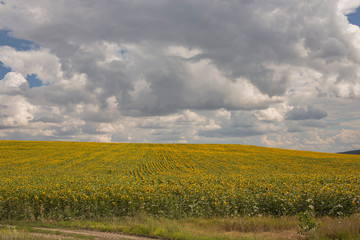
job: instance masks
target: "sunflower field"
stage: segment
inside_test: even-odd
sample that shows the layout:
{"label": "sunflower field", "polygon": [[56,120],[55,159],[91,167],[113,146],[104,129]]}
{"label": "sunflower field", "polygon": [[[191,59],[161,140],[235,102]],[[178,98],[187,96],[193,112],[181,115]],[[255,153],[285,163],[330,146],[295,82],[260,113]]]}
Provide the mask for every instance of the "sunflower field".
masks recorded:
{"label": "sunflower field", "polygon": [[179,218],[190,217],[241,216],[268,215],[272,216],[295,215],[311,207],[316,215],[343,216],[360,213],[360,156],[297,151],[240,145],[200,144],[142,144],[112,143],[49,142],[21,141],[0,141],[0,219],[60,219],[129,216],[141,214],[157,217]]}

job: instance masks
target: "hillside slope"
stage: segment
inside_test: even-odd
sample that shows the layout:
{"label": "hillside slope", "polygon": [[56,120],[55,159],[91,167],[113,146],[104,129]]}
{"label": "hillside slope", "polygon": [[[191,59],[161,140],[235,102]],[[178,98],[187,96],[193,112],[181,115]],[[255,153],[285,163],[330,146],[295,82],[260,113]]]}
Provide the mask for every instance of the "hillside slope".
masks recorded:
{"label": "hillside slope", "polygon": [[352,150],[354,151],[341,152],[341,154],[347,154],[360,155],[360,150]]}

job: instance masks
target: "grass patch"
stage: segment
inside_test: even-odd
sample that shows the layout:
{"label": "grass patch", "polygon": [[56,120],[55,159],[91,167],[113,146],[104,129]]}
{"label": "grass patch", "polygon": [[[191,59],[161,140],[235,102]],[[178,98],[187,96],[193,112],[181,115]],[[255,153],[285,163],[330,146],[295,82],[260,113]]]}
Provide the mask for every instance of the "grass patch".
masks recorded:
{"label": "grass patch", "polygon": [[[46,227],[53,228],[95,230],[95,231],[112,232],[163,238],[164,239],[189,240],[232,240],[236,239],[249,240],[297,239],[330,240],[338,239],[345,240],[360,239],[360,218],[358,215],[342,218],[321,217],[316,219],[317,222],[321,223],[321,227],[315,231],[312,231],[303,236],[297,234],[299,221],[296,217],[268,217],[264,216],[260,217],[212,218],[196,218],[178,219],[155,218],[140,215],[135,217],[128,217],[91,220],[49,221],[14,221],[2,222],[6,224],[16,225],[17,232],[22,234],[25,232],[33,231],[33,227]],[[71,237],[79,238],[79,235],[71,235]],[[15,238],[18,239],[27,239],[25,238]]]}

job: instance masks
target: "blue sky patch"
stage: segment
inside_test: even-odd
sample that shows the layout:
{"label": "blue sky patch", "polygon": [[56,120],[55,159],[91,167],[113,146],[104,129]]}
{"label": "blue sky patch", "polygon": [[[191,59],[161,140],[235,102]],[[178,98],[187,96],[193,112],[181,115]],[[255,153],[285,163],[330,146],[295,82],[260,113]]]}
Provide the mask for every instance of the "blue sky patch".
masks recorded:
{"label": "blue sky patch", "polygon": [[3,65],[3,64],[0,60],[0,80],[2,80],[7,73],[10,72],[11,72],[11,68],[9,68]]}
{"label": "blue sky patch", "polygon": [[28,74],[26,77],[27,82],[28,80],[29,88],[40,87],[44,85],[40,79],[39,78],[38,79],[36,74]]}
{"label": "blue sky patch", "polygon": [[123,56],[130,51],[127,50],[129,49],[121,49],[120,52],[122,56],[123,54]]}
{"label": "blue sky patch", "polygon": [[0,46],[9,46],[14,48],[18,51],[25,51],[33,49],[38,49],[41,47],[36,43],[28,40],[15,38],[10,36],[11,31],[9,30],[2,29],[1,31],[0,29]]}
{"label": "blue sky patch", "polygon": [[360,26],[360,8],[358,8],[355,12],[347,15],[348,21],[352,24],[359,26]]}

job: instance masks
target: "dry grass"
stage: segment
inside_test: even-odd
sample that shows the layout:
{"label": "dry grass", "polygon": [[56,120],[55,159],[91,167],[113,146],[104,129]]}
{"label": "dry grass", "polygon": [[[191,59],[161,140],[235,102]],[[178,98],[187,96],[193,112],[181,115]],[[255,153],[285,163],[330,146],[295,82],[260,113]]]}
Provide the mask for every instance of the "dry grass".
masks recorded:
{"label": "dry grass", "polygon": [[239,218],[231,219],[233,218],[225,219],[219,219],[219,225],[222,230],[226,231],[249,232],[261,232],[278,231],[293,230],[297,225],[297,220],[293,217],[280,217],[276,218],[270,217],[246,217],[244,218]]}
{"label": "dry grass", "polygon": [[314,239],[360,239],[360,216],[353,216],[349,217],[341,218],[336,218],[324,217],[320,219],[321,227],[316,231],[310,234],[310,237]]}
{"label": "dry grass", "polygon": [[299,235],[297,233],[297,219],[294,217],[242,217],[232,218],[196,219],[180,220],[183,229],[187,228],[187,231],[197,234],[204,234],[215,233],[219,235],[225,236],[229,239],[299,239]]}

